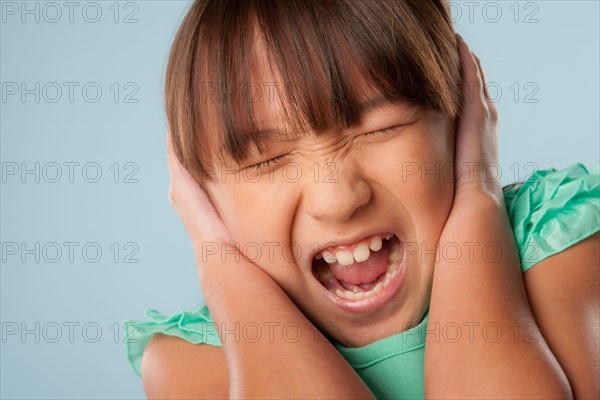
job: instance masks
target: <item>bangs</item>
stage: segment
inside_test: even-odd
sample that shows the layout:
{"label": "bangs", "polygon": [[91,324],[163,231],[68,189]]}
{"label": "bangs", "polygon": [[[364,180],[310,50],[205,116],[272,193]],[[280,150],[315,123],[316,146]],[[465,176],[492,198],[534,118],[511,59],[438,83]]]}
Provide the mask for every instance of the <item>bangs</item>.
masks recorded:
{"label": "bangs", "polygon": [[266,102],[281,113],[286,135],[294,137],[310,132],[317,134],[327,130],[348,128],[358,124],[362,115],[361,103],[376,94],[392,102],[405,102],[455,117],[461,104],[460,67],[452,26],[444,5],[439,1],[389,1],[347,0],[320,2],[315,0],[273,1],[248,0],[232,1],[205,0],[194,3],[175,40],[167,71],[166,94],[168,118],[175,150],[182,163],[198,180],[206,177],[205,163],[211,160],[242,162],[252,147],[263,152],[256,107]]}

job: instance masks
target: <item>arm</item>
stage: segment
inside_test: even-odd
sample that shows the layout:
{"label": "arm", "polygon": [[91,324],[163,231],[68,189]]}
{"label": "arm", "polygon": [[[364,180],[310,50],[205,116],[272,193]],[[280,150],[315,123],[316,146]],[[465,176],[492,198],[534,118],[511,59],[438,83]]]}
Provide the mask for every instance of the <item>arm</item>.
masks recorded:
{"label": "arm", "polygon": [[148,399],[228,399],[229,389],[227,365],[222,348],[205,344],[197,345],[175,336],[164,335],[159,333],[152,336],[145,349],[143,355],[141,369],[141,375],[145,393]]}
{"label": "arm", "polygon": [[[205,345],[196,346],[193,352],[182,351],[184,346],[178,339],[153,338],[144,355],[143,366],[144,385],[149,397],[162,397],[181,396],[190,398],[223,396],[250,398],[260,397],[279,398],[373,398],[366,385],[332,345],[305,317],[276,283],[265,273],[241,254],[236,257],[231,251],[236,251],[229,243],[233,242],[206,194],[181,165],[174,154],[169,141],[168,148],[169,169],[171,176],[170,200],[181,218],[194,246],[199,275],[205,299],[220,333],[222,348],[217,350]],[[217,249],[226,250],[223,258],[218,254],[202,257],[202,243],[218,243]],[[287,323],[289,328],[284,334],[283,329]],[[195,345],[185,345],[186,350]]]}
{"label": "arm", "polygon": [[[485,219],[471,215],[466,212],[456,215],[466,234],[453,236],[452,243],[475,243],[472,260],[468,260],[469,246],[460,246],[463,256],[456,262],[441,260],[435,269],[428,330],[439,329],[443,332],[445,327],[460,326],[462,334],[456,342],[451,332],[436,342],[434,335],[428,335],[426,348],[425,385],[427,397],[460,398],[571,398],[572,394],[565,374],[537,328],[536,323],[528,305],[518,261],[514,257],[514,239],[508,234],[498,235],[499,226],[506,232],[511,227],[502,212],[502,206],[492,202],[471,211],[488,215]],[[488,243],[494,243],[494,248],[501,249],[504,256],[492,262],[481,249]],[[441,240],[440,247],[450,242]]]}
{"label": "arm", "polygon": [[568,377],[575,399],[600,399],[600,249],[600,232],[596,234],[576,244],[563,251],[540,262],[525,272],[524,279],[531,308],[543,336]]}
{"label": "arm", "polygon": [[[568,381],[560,365],[537,329],[525,292],[520,265],[509,220],[504,205],[502,191],[498,183],[486,181],[481,176],[481,166],[496,161],[496,148],[497,112],[484,92],[485,78],[477,62],[465,44],[459,38],[459,47],[465,82],[474,82],[475,96],[469,99],[466,95],[463,110],[457,126],[455,160],[458,167],[463,168],[455,183],[455,196],[452,210],[440,238],[439,250],[451,245],[460,249],[460,259],[445,259],[442,253],[435,266],[428,326],[430,332],[440,329],[441,335],[428,334],[425,359],[425,397],[463,398],[571,398],[572,394]],[[462,335],[446,335],[442,332],[455,332],[458,325]],[[527,331],[524,327],[534,328],[533,336]],[[477,173],[469,174],[473,165]]]}
{"label": "arm", "polygon": [[[366,386],[346,361],[315,327],[310,323],[275,282],[264,272],[242,257],[240,263],[208,262],[203,271],[201,281],[207,304],[215,321],[222,332],[221,339],[229,371],[230,397],[252,398],[256,397],[281,398],[373,398]],[[242,335],[235,337],[236,323],[240,328]],[[252,327],[247,338],[243,333],[245,327]],[[258,330],[263,335],[255,335]]]}

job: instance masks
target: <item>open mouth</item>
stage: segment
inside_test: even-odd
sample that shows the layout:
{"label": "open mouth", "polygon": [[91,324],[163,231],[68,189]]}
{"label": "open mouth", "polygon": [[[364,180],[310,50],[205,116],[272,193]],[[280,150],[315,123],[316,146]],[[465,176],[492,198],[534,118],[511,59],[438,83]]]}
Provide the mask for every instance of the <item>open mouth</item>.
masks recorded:
{"label": "open mouth", "polygon": [[404,269],[403,254],[403,246],[396,235],[388,233],[368,237],[350,246],[335,246],[316,254],[313,259],[312,270],[314,276],[326,290],[333,301],[346,309],[353,311],[366,311],[389,300],[398,289],[401,283]]}

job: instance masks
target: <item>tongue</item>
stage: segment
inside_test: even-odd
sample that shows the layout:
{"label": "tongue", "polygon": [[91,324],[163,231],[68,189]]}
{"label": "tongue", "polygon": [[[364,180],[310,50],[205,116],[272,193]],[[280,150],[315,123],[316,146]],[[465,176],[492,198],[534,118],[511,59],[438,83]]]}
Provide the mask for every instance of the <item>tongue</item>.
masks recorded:
{"label": "tongue", "polygon": [[371,252],[369,259],[363,262],[356,262],[350,265],[346,266],[341,265],[337,262],[330,264],[330,268],[333,274],[337,279],[354,285],[358,285],[371,282],[375,280],[387,270],[389,257],[389,249],[385,240],[382,249],[376,252]]}

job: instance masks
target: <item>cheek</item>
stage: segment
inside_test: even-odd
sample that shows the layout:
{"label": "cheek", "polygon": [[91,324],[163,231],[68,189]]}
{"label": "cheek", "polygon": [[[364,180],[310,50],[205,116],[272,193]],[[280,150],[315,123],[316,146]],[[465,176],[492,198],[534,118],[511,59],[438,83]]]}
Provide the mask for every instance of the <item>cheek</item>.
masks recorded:
{"label": "cheek", "polygon": [[411,221],[413,238],[420,241],[435,241],[439,236],[451,209],[454,193],[453,172],[454,134],[453,120],[434,116],[419,127],[405,136],[401,136],[381,146],[369,161],[372,166],[376,166],[374,172],[384,187],[394,195],[404,214],[404,220]]}
{"label": "cheek", "polygon": [[420,236],[425,240],[437,240],[450,212],[454,194],[454,170],[453,166],[454,154],[454,129],[452,120],[440,118],[434,121],[430,129],[424,132],[423,139],[419,147],[421,151],[412,154],[412,157],[420,159],[415,174],[406,179],[409,189],[416,195],[410,200],[413,207],[413,214],[417,227],[421,227]]}

